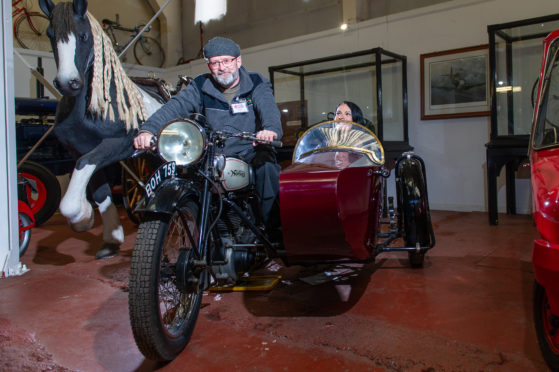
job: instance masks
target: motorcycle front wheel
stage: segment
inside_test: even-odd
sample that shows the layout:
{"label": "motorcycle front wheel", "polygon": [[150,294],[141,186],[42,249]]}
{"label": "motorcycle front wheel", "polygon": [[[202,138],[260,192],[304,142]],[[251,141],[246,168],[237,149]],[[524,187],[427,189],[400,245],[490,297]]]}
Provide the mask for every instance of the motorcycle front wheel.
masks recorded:
{"label": "motorcycle front wheel", "polygon": [[172,361],[185,347],[189,341],[199,313],[203,292],[200,288],[187,287],[181,292],[177,286],[177,266],[187,271],[192,268],[188,257],[192,258],[193,249],[189,234],[196,240],[198,235],[197,215],[199,210],[194,202],[190,202],[179,211],[175,211],[172,216],[164,215],[152,215],[140,224],[133,252],[129,280],[129,307],[131,326],[137,346],[146,358],[161,361]]}

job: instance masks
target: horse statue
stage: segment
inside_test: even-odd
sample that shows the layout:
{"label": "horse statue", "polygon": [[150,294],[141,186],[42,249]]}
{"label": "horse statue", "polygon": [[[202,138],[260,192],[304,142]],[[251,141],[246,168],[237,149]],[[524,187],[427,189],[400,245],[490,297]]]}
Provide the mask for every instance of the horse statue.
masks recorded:
{"label": "horse statue", "polygon": [[119,245],[124,241],[124,234],[103,168],[113,163],[131,156],[134,152],[133,141],[139,127],[161,104],[143,90],[136,86],[126,74],[114,50],[111,42],[99,23],[87,10],[87,0],[77,0],[55,4],[50,0],[39,0],[40,9],[51,19],[47,32],[51,42],[57,68],[54,85],[63,95],[57,107],[54,131],[60,142],[78,157],[66,192],[58,209],[66,217],[71,228],[76,231],[85,231],[92,227],[94,220],[94,211],[86,196],[87,187],[98,207],[103,225],[103,243],[96,254],[96,258],[107,258],[118,254]]}

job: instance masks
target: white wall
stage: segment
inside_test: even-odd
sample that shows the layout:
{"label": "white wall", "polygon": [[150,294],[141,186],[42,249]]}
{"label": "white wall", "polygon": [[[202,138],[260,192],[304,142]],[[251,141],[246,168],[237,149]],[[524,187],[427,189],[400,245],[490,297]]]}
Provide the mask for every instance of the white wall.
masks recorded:
{"label": "white wall", "polygon": [[[278,65],[379,47],[408,57],[408,99],[410,143],[426,162],[431,209],[470,211],[487,211],[485,145],[489,139],[490,118],[486,117],[424,121],[420,120],[420,71],[419,54],[484,44],[488,42],[487,25],[508,22],[559,13],[559,2],[554,0],[456,0],[450,2],[355,24],[346,32],[335,30],[327,31],[243,50],[243,63],[249,70],[261,72],[268,77],[268,66]],[[129,67],[128,73],[134,75],[147,75],[151,72],[175,85],[179,72],[193,77],[208,70],[202,59],[188,64],[164,69],[135,69]],[[527,179],[519,179],[517,183],[517,210],[522,213],[530,213],[529,183]],[[504,170],[499,181],[499,211],[505,211]],[[16,70],[16,92],[21,83]]]}
{"label": "white wall", "polygon": [[[528,2],[520,0],[457,0],[446,3],[394,15],[357,24],[344,33],[334,30],[243,50],[243,63],[250,69],[267,74],[267,66],[277,65],[378,47],[382,47],[396,53],[406,55],[408,59],[408,99],[410,143],[418,154],[424,158],[427,167],[430,204],[432,209],[471,211],[487,211],[486,180],[486,151],[485,144],[489,141],[490,117],[468,118],[424,121],[420,120],[420,72],[419,55],[425,53],[478,45],[488,43],[487,25],[496,24],[559,13],[559,3],[555,0],[536,0]],[[530,213],[529,179],[518,179],[517,184],[517,211],[523,213]],[[499,212],[505,212],[504,170],[499,181]]]}

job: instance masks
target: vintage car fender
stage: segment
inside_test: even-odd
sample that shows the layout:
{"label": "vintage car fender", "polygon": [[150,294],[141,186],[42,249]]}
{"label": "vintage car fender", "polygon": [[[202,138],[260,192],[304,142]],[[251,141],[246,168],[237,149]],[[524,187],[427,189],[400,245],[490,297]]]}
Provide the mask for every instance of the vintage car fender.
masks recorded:
{"label": "vintage car fender", "polygon": [[381,167],[360,167],[340,169],[320,164],[297,163],[282,171],[280,178],[280,201],[282,228],[287,259],[289,263],[347,259],[364,260],[370,258],[374,253],[378,224],[379,202],[382,182],[380,174],[376,173]]}
{"label": "vintage car fender", "polygon": [[548,291],[548,301],[554,314],[559,314],[559,168],[559,149],[542,150],[532,153],[531,174],[531,179],[533,199],[533,217],[536,225],[541,235],[541,239],[535,239],[532,260],[536,280]]}

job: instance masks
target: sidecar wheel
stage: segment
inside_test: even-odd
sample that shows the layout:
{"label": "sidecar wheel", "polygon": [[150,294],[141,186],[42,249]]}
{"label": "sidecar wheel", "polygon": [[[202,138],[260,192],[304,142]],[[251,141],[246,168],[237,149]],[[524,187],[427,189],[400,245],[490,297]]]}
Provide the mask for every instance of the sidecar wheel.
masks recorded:
{"label": "sidecar wheel", "polygon": [[[403,227],[403,235],[405,243],[407,247],[428,247],[431,243],[431,224],[424,168],[423,164],[419,157],[414,155],[409,157],[405,156],[400,159],[397,164],[397,187],[398,195],[399,225]],[[408,256],[411,267],[415,268],[419,268],[423,267],[425,251],[421,252],[409,251]]]}
{"label": "sidecar wheel", "polygon": [[129,307],[131,326],[137,346],[147,359],[166,361],[173,360],[185,347],[189,341],[199,313],[203,292],[199,287],[191,286],[180,291],[177,285],[177,266],[187,269],[192,268],[188,264],[180,265],[184,260],[178,260],[180,254],[184,259],[185,252],[194,252],[186,228],[188,228],[192,236],[197,240],[198,232],[197,218],[198,208],[194,202],[189,202],[186,207],[170,216],[155,215],[149,216],[140,224],[132,257],[129,281]]}
{"label": "sidecar wheel", "polygon": [[534,322],[538,341],[542,355],[551,370],[555,371],[559,370],[559,334],[558,330],[559,326],[559,317],[551,313],[545,288],[535,281],[534,290],[534,306],[533,310],[534,316]]}
{"label": "sidecar wheel", "polygon": [[423,267],[424,261],[425,253],[415,253],[410,252],[408,253],[408,257],[410,264],[410,266],[414,268],[419,268]]}

